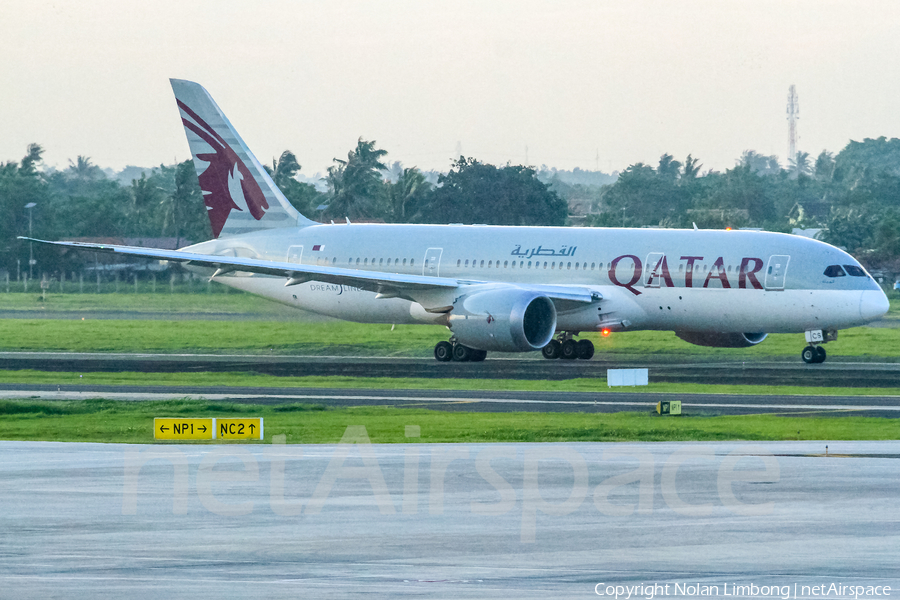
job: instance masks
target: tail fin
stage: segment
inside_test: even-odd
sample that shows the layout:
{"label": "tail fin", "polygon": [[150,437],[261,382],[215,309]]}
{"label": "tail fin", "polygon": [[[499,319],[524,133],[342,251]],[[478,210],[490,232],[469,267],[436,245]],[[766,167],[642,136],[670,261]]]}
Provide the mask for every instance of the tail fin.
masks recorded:
{"label": "tail fin", "polygon": [[215,238],[273,228],[302,227],[314,223],[301,215],[288,201],[256,158],[247,147],[227,118],[206,90],[197,83],[172,78],[171,83],[177,102]]}

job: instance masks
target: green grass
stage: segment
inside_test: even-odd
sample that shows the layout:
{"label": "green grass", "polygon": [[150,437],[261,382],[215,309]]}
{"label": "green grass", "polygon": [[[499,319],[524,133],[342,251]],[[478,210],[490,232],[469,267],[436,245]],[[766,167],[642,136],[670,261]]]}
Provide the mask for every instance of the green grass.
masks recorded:
{"label": "green grass", "polygon": [[[62,294],[49,292],[44,300],[39,291],[32,293],[0,293],[0,310],[5,310],[40,313],[125,311],[139,313],[171,313],[175,315],[189,313],[207,313],[250,314],[256,315],[289,313],[301,315],[305,313],[253,295],[233,290],[229,294],[217,293],[212,295],[202,292],[192,293],[178,292],[169,294],[167,286],[161,286],[158,293],[128,293],[127,286],[124,293],[70,293]],[[215,284],[212,289],[221,291],[226,288]]]}
{"label": "green grass", "polygon": [[183,373],[91,372],[82,374],[70,372],[48,372],[32,370],[0,371],[0,383],[109,386],[116,385],[157,386],[195,386],[206,389],[212,386],[241,387],[413,390],[537,391],[553,392],[727,394],[797,395],[804,396],[900,396],[900,388],[846,388],[836,387],[723,385],[684,383],[652,383],[648,386],[607,388],[606,378],[578,378],[558,381],[503,379],[414,378],[317,376],[288,377],[236,372],[220,373],[209,372]]}
{"label": "green grass", "polygon": [[192,352],[225,354],[242,353],[377,355],[428,356],[437,342],[448,337],[445,328],[437,326],[398,326],[394,332],[389,325],[364,325],[340,321],[328,322],[229,321],[186,320],[181,321],[114,320],[7,319],[0,321],[0,349],[7,351],[137,352],[164,353]]}
{"label": "green grass", "polygon": [[[325,322],[209,320],[94,320],[70,319],[0,319],[0,351],[140,352],[161,353],[265,353],[289,355],[398,356],[430,356],[436,343],[448,338],[448,331],[442,326],[416,325],[378,325],[331,321]],[[776,356],[797,356],[805,343],[803,334],[774,334],[758,346],[742,349],[724,349],[693,346],[677,338],[670,332],[638,331],[618,333],[605,338],[594,333],[584,335],[595,343],[597,357],[631,355],[718,357],[733,360],[753,360]],[[829,357],[877,357],[900,358],[900,329],[860,327],[841,331],[838,341],[828,345]]]}
{"label": "green grass", "polygon": [[[192,293],[49,294],[47,302],[41,302],[38,294],[0,293],[0,310],[10,310],[20,314],[75,313],[75,319],[7,319],[0,321],[0,351],[40,351],[198,353],[244,353],[300,355],[386,356],[430,356],[436,343],[448,337],[447,329],[440,326],[372,325],[327,320],[244,293],[220,294]],[[594,333],[585,335],[594,341],[598,356],[651,355],[658,357],[707,357],[749,361],[777,356],[795,357],[805,344],[802,334],[773,334],[759,346],[743,349],[721,349],[693,346],[679,339],[671,332],[620,332],[605,339]],[[828,345],[829,357],[869,357],[900,358],[900,329],[862,327],[842,331],[837,342]],[[235,320],[140,320],[140,315],[148,313],[182,315],[226,314],[235,316]],[[91,313],[115,313],[120,311],[134,313],[138,320],[91,319]],[[900,320],[900,299],[891,296],[891,310],[885,319]],[[255,320],[240,320],[244,316],[252,316]]]}
{"label": "green grass", "polygon": [[[404,425],[420,425],[424,442],[656,441],[897,439],[899,432],[897,420],[846,416],[840,419],[815,416],[690,416],[663,418],[648,412],[605,414],[553,413],[451,413],[418,409],[380,408],[329,409],[305,404],[262,406],[187,400],[129,403],[99,400],[72,402],[22,400],[0,401],[0,439],[146,443],[152,441],[152,418],[159,416],[264,416],[266,436],[286,434],[288,443],[337,443],[348,425],[365,425],[373,442],[405,443]],[[448,337],[444,327],[364,325],[342,322],[304,322],[308,315],[246,294],[128,294],[49,294],[47,302],[39,303],[37,294],[0,294],[0,310],[54,312],[209,313],[234,314],[237,320],[221,321],[192,320],[168,321],[65,319],[8,319],[0,321],[0,350],[17,351],[262,353],[267,354],[430,356],[435,343]],[[242,373],[53,373],[34,371],[0,372],[0,381],[8,383],[233,386],[539,391],[609,391],[603,378],[560,381],[319,377],[279,377]],[[804,343],[802,335],[773,335],[762,345],[747,349],[714,349],[692,346],[665,332],[630,332],[603,338],[591,334],[599,356],[644,356],[656,360],[719,357],[731,360],[749,360],[796,355]],[[841,332],[838,342],[828,346],[829,357],[899,357],[898,329],[858,328]],[[655,384],[637,389],[615,388],[627,392],[810,394],[806,387],[679,384]],[[871,395],[900,394],[900,390],[856,388],[815,388],[815,395]],[[281,318],[286,310],[298,321],[240,321],[241,315],[266,315]],[[892,297],[888,319],[900,319],[900,302]]]}
{"label": "green grass", "polygon": [[[170,293],[168,283],[160,280],[156,293],[150,293],[145,281],[140,284],[140,293],[133,293],[133,284],[121,283],[120,293],[113,293],[110,284],[104,284],[105,293],[95,293],[92,286],[85,282],[86,293],[77,293],[77,283],[66,283],[67,293],[59,293],[56,287],[51,288],[43,301],[39,288],[33,288],[27,293],[15,292],[5,294],[0,283],[0,309],[42,312],[57,312],[78,311],[101,312],[105,310],[125,310],[139,312],[168,312],[177,313],[204,312],[225,312],[262,314],[268,312],[280,313],[286,310],[284,306],[266,299],[216,284],[208,287],[205,282],[195,283],[191,286],[183,284],[176,286],[175,293]],[[900,293],[889,291],[890,311],[883,319],[900,321]],[[290,313],[303,314],[303,310],[289,309]]]}
{"label": "green grass", "polygon": [[[453,413],[416,409],[378,408],[325,409],[314,405],[292,404],[272,407],[184,400],[132,403],[98,400],[71,402],[29,401],[0,401],[0,439],[86,442],[152,443],[153,417],[245,416],[265,418],[265,443],[271,443],[273,435],[285,435],[288,443],[337,443],[349,425],[364,425],[373,443],[403,443],[411,441],[428,443],[624,441],[827,440],[896,440],[900,432],[896,420],[858,417],[833,418],[760,415],[704,417],[700,416],[660,417],[650,413],[585,414],[579,413]],[[406,439],[405,425],[420,425],[422,438]]]}

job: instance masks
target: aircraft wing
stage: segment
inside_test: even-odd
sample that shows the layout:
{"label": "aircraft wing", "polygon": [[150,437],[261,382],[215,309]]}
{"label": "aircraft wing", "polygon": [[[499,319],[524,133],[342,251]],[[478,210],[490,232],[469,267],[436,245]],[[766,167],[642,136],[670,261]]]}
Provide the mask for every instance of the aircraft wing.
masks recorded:
{"label": "aircraft wing", "polygon": [[[460,289],[470,285],[488,284],[497,282],[360,270],[328,266],[319,266],[239,257],[202,254],[182,251],[113,245],[40,240],[21,236],[18,239],[80,250],[119,254],[151,259],[167,260],[216,269],[213,277],[235,271],[246,272],[286,278],[286,286],[313,281],[354,286],[365,290],[392,296],[407,297],[409,293],[419,291]],[[549,285],[527,285],[507,284],[513,287],[526,288],[544,294],[556,303],[590,303],[601,298],[598,292],[579,286]]]}

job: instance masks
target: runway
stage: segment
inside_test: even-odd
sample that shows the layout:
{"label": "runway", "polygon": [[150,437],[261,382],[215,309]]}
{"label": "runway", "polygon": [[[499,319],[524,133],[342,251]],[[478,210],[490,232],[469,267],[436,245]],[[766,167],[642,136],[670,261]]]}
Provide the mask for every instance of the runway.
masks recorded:
{"label": "runway", "polygon": [[1,352],[0,370],[34,369],[46,371],[87,372],[249,372],[281,376],[313,376],[459,378],[553,380],[605,378],[608,368],[649,368],[650,382],[731,384],[736,385],[791,385],[815,387],[900,387],[900,363],[843,361],[832,359],[822,365],[808,365],[799,361],[725,361],[708,357],[597,357],[589,361],[544,360],[540,358],[497,354],[480,363],[439,363],[432,358],[230,355],[187,354],[137,354]]}
{"label": "runway", "polygon": [[900,418],[900,396],[850,396],[734,394],[669,394],[641,392],[636,389],[628,392],[610,392],[601,387],[595,392],[559,392],[365,389],[159,386],[121,386],[0,384],[0,398],[21,398],[55,400],[78,400],[101,398],[125,401],[166,400],[185,398],[260,404],[306,403],[339,408],[366,406],[386,406],[404,408],[422,408],[459,412],[575,412],[602,413],[627,411],[654,412],[657,401],[682,401],[684,415],[705,416],[754,414],[770,414],[818,416],[871,416]]}
{"label": "runway", "polygon": [[[770,598],[813,598],[812,586],[836,584],[858,589],[895,595],[900,582],[895,550],[900,546],[900,522],[895,513],[900,442],[808,442],[687,444],[649,443],[378,445],[159,446],[0,442],[0,585],[6,598],[159,598],[188,597],[345,598],[354,594],[374,598],[586,598],[641,586],[660,586],[654,597],[751,597],[764,586]],[[364,442],[360,430],[347,430],[345,441]],[[830,597],[855,598],[852,592]]]}

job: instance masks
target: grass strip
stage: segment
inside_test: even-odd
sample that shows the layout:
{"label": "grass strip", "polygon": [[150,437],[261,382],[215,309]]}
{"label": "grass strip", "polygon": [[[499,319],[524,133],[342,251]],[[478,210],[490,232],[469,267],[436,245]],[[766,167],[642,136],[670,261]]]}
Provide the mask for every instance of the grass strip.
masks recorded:
{"label": "grass strip", "polygon": [[523,391],[616,393],[741,394],[819,396],[900,396],[900,389],[892,388],[823,387],[707,384],[681,383],[652,383],[648,386],[608,388],[605,378],[579,378],[557,381],[535,380],[497,379],[410,378],[317,376],[290,377],[234,372],[223,373],[211,372],[183,373],[91,372],[82,374],[69,372],[50,372],[31,370],[0,371],[0,383],[17,384],[87,385],[98,386],[128,385],[143,386],[198,386],[208,389],[213,386],[238,387],[362,389],[411,390]]}
{"label": "grass strip", "polygon": [[[900,431],[896,420],[850,416],[839,419],[816,416],[795,417],[770,415],[661,417],[650,413],[589,414],[585,413],[450,413],[430,410],[374,407],[331,409],[305,404],[266,406],[183,400],[131,403],[98,399],[67,402],[21,400],[0,402],[0,440],[83,442],[153,443],[153,417],[264,417],[266,440],[257,443],[271,443],[273,435],[285,435],[288,443],[337,443],[349,425],[364,425],[373,443],[407,443],[411,441],[430,443],[536,442],[705,441],[747,440],[756,441],[809,440],[896,440]],[[410,440],[404,436],[407,424],[421,427],[421,437]]]}
{"label": "grass strip", "polygon": [[[192,320],[94,320],[70,319],[0,319],[0,351],[60,351],[83,352],[182,353],[371,356],[430,356],[436,343],[449,337],[446,327],[426,325],[398,325],[362,324],[339,321],[301,322],[288,321]],[[638,331],[618,333],[605,338],[594,332],[581,336],[594,341],[598,357],[627,355],[704,357],[751,361],[774,356],[789,356],[799,360],[799,353],[806,343],[802,334],[773,334],[761,345],[743,349],[709,348],[690,345],[669,332]],[[883,357],[900,360],[900,329],[859,327],[840,332],[839,340],[828,345],[829,357]]]}
{"label": "grass strip", "polygon": [[239,320],[216,321],[200,320],[165,321],[102,319],[104,320],[79,319],[0,319],[0,350],[9,351],[128,352],[135,353],[290,354],[361,356],[429,356],[437,342],[448,337],[446,328],[435,326],[397,326],[393,332],[390,326],[338,322],[243,321]]}
{"label": "grass strip", "polygon": [[[42,298],[39,288],[36,293],[0,293],[0,309],[39,313],[125,311],[139,313],[169,312],[174,313],[253,313],[280,312],[287,307],[253,295],[234,290],[227,294],[210,294],[202,292],[190,293],[180,286],[175,293],[170,293],[168,284],[158,286],[158,293],[132,293],[133,287],[125,284],[121,293],[58,293],[53,288]],[[212,289],[221,291],[228,288],[216,285]],[[85,283],[86,290],[92,288]]]}

